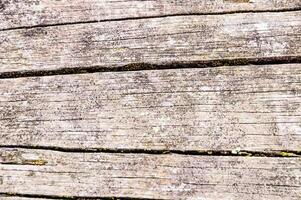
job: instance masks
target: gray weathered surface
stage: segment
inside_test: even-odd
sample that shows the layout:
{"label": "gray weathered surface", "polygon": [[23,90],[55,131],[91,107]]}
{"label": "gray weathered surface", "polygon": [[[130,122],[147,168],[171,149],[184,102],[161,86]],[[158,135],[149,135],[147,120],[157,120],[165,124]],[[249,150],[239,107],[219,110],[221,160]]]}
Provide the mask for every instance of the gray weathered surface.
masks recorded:
{"label": "gray weathered surface", "polygon": [[78,24],[74,25],[5,31],[0,32],[0,72],[5,72],[33,70],[45,70],[65,68],[88,67],[94,66],[110,68],[136,63],[162,64],[174,62],[185,62],[202,61],[219,59],[262,58],[266,57],[301,56],[301,10],[296,12],[262,13],[245,13],[222,15],[182,16],[107,22],[88,24]]}
{"label": "gray weathered surface", "polygon": [[60,75],[45,77],[35,77],[0,80],[0,145],[7,145],[49,146],[67,148],[87,148],[185,150],[233,150],[237,149],[255,151],[280,151],[284,150],[301,151],[301,64],[288,64],[286,65],[248,66],[228,66],[215,68],[160,70],[129,72],[114,72],[71,75]]}
{"label": "gray weathered surface", "polygon": [[237,200],[241,199],[248,200],[258,199],[265,200],[299,200],[301,196],[301,170],[301,158],[294,158],[234,157],[199,156],[170,154],[166,155],[126,154],[92,153],[67,153],[44,150],[0,149],[0,156],[0,192],[42,195],[105,197],[129,197],[163,199],[191,199],[214,200],[219,199],[230,200]]}
{"label": "gray weathered surface", "polygon": [[[13,196],[12,197],[12,193],[11,196],[7,195],[6,195],[1,196],[0,194],[0,199],[3,200],[49,200],[49,198],[47,199],[48,198],[44,198],[36,197],[38,198],[28,197],[19,197]],[[56,200],[62,200],[64,199],[56,198]],[[101,200],[100,198],[99,200]]]}
{"label": "gray weathered surface", "polygon": [[[262,65],[263,63],[294,62],[301,59],[301,0],[291,0],[116,0],[4,0],[0,1],[0,200],[74,199],[72,197],[85,197],[89,199],[118,197],[162,199],[231,200],[301,200],[301,64]],[[234,65],[256,62],[257,66],[226,66],[215,68],[191,68],[199,66],[216,66],[220,63]],[[191,67],[187,69],[176,69],[114,72],[113,71],[171,67]],[[39,74],[71,73],[75,74],[36,77]],[[95,70],[112,72],[76,74],[80,72],[89,72]],[[18,76],[34,76],[22,78]]]}
{"label": "gray weathered surface", "polygon": [[144,1],[136,0],[72,0],[74,1],[64,0],[57,1],[49,0],[37,0],[25,1],[7,0],[5,1],[0,1],[0,29],[6,29],[27,26],[43,25],[69,23],[117,19],[132,18],[155,17],[168,15],[195,14],[205,14],[250,11],[277,11],[295,9],[301,8],[301,2],[297,0],[275,0],[271,1],[261,0],[188,0],[181,1],[167,0],[148,0]]}

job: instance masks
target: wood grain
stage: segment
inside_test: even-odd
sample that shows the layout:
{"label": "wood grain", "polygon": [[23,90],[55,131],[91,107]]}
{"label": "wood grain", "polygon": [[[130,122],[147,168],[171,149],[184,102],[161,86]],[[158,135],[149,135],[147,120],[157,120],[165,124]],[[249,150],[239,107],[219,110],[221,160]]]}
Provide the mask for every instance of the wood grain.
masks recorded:
{"label": "wood grain", "polygon": [[270,57],[280,57],[301,56],[301,11],[294,12],[266,13],[242,13],[225,15],[181,16],[108,22],[85,24],[79,24],[55,27],[44,27],[22,30],[16,30],[0,32],[0,72],[8,72],[38,70],[53,70],[65,68],[81,68],[94,67],[115,69],[122,66],[136,63],[161,64],[214,60],[235,59],[252,59]]}
{"label": "wood grain", "polygon": [[144,1],[134,0],[75,0],[71,1],[67,0],[54,1],[50,0],[35,0],[27,1],[5,0],[0,2],[0,29],[6,29],[42,25],[51,25],[69,23],[91,22],[95,21],[134,18],[157,17],[169,15],[202,14],[206,14],[254,11],[252,12],[265,11],[275,11],[300,9],[301,5],[300,1],[292,0],[275,0],[271,1],[261,0],[201,0],[184,0],[180,1],[166,0],[148,0]]}
{"label": "wood grain", "polygon": [[[1,196],[0,194],[0,199],[3,200],[49,200],[49,198],[33,197],[17,197],[12,195],[14,194],[8,194],[10,195],[5,195]],[[63,200],[65,199],[58,198],[54,198],[57,200]],[[101,200],[100,198],[99,200]]]}
{"label": "wood grain", "polygon": [[249,66],[229,66],[214,68],[192,69],[154,70],[130,72],[113,72],[42,77],[34,77],[0,80],[0,145],[12,145],[91,149],[92,148],[166,150],[225,150],[234,151],[238,150],[259,151],[301,151],[301,64],[287,64],[285,65]]}
{"label": "wood grain", "polygon": [[216,199],[235,200],[242,199],[246,200],[257,199],[268,200],[272,199],[279,200],[299,200],[301,196],[300,178],[301,158],[275,158],[255,157],[199,156],[170,154],[166,155],[130,154],[88,153],[66,153],[53,151],[14,149],[0,149],[0,174],[1,180],[0,189],[1,193],[14,193],[70,197],[74,196],[85,197],[120,197],[166,199],[196,199],[211,200]]}

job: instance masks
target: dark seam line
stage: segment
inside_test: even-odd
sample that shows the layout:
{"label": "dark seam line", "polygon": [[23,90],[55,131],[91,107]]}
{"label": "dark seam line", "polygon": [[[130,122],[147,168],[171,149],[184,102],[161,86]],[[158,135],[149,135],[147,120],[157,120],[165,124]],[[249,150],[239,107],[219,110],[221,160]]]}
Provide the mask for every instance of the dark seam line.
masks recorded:
{"label": "dark seam line", "polygon": [[147,70],[161,70],[172,69],[195,68],[207,68],[229,66],[233,66],[256,65],[269,65],[286,64],[301,63],[301,55],[299,56],[284,56],[274,57],[252,58],[223,59],[209,60],[200,61],[184,62],[173,62],[160,64],[138,63],[134,63],[122,66],[112,67],[97,66],[83,67],[67,68],[63,68],[51,70],[32,70],[24,71],[8,72],[4,72],[0,73],[0,79],[27,77],[53,76],[56,75],[81,74],[87,73],[108,72],[136,71]]}
{"label": "dark seam line", "polygon": [[0,192],[0,197],[20,197],[27,198],[46,199],[53,199],[72,200],[155,200],[151,198],[141,198],[123,197],[113,197],[115,196],[109,197],[91,197],[87,196],[83,197],[69,196],[48,195],[27,194],[17,193],[6,193]]}
{"label": "dark seam line", "polygon": [[[301,151],[281,150],[269,151],[265,152],[257,151],[239,150],[235,151],[227,150],[173,150],[167,150],[161,149],[163,150],[139,149],[123,149],[119,148],[115,149],[103,148],[68,148],[64,147],[46,146],[36,146],[14,145],[0,145],[0,149],[21,149],[40,150],[44,150],[61,152],[70,153],[106,153],[139,154],[147,154],[156,155],[171,154],[188,155],[211,156],[232,156],[255,157],[286,157],[290,158],[295,157],[301,157]],[[0,163],[3,164],[12,164],[10,163]]]}
{"label": "dark seam line", "polygon": [[140,20],[146,19],[163,18],[171,17],[188,16],[193,16],[214,15],[226,15],[230,14],[249,13],[265,13],[263,12],[269,13],[286,12],[301,11],[301,7],[297,7],[295,8],[279,9],[271,10],[267,9],[265,10],[251,10],[231,11],[219,12],[205,13],[207,12],[201,13],[186,13],[176,14],[156,15],[152,16],[136,17],[128,17],[112,19],[96,20],[84,21],[70,22],[51,24],[43,24],[28,26],[24,26],[8,28],[0,29],[0,33],[2,31],[7,31],[25,29],[42,28],[46,27],[61,26],[71,25],[84,24],[94,23],[109,22],[119,21]]}

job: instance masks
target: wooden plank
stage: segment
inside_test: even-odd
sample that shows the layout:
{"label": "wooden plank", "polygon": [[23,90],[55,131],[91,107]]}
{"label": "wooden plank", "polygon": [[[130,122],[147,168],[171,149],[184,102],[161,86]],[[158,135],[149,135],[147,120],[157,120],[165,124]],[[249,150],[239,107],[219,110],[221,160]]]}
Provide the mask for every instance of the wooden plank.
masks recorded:
{"label": "wooden plank", "polygon": [[130,72],[113,72],[42,77],[32,77],[0,80],[0,145],[19,145],[66,148],[94,148],[160,150],[222,150],[235,151],[239,150],[258,151],[301,151],[301,64],[286,64],[284,65],[251,66],[228,66],[216,68],[136,71]]}
{"label": "wooden plank", "polygon": [[228,12],[261,11],[275,11],[301,9],[301,5],[300,1],[292,0],[275,0],[271,1],[259,0],[205,0],[201,1],[197,0],[175,1],[171,0],[148,0],[146,1],[132,0],[72,0],[74,1],[64,0],[57,1],[47,0],[14,1],[1,1],[0,6],[0,29],[7,29],[28,26],[44,25],[72,23],[91,21],[112,20],[116,19],[133,18],[154,17],[170,15],[197,14],[230,13]]}
{"label": "wooden plank", "polygon": [[[14,194],[10,194],[11,196],[1,196],[0,194],[0,199],[3,200],[49,200],[49,198],[45,198],[35,197],[37,198],[29,197],[20,197],[12,196]],[[56,198],[54,199],[58,200],[62,200],[64,199]],[[114,200],[113,198],[112,200]]]}
{"label": "wooden plank", "polygon": [[[43,198],[38,198],[24,197],[7,196],[0,196],[1,200],[48,200]],[[55,199],[58,200],[64,200],[62,199]]]}
{"label": "wooden plank", "polygon": [[180,16],[107,22],[51,27],[43,27],[23,30],[0,31],[0,72],[6,72],[36,70],[52,70],[66,68],[90,67],[107,68],[113,68],[135,63],[161,64],[226,59],[251,59],[271,57],[301,56],[301,10],[296,12],[264,13],[243,13],[223,15],[188,16]]}
{"label": "wooden plank", "polygon": [[279,200],[299,200],[301,196],[301,170],[301,158],[236,157],[220,156],[201,156],[169,154],[150,155],[146,154],[121,154],[99,153],[67,153],[44,150],[0,149],[0,174],[1,180],[0,189],[1,193],[43,195],[66,197],[78,196],[83,197],[120,197],[166,199],[202,199],[207,200],[220,199],[235,200],[242,199],[246,200],[257,199],[268,200],[272,199]]}

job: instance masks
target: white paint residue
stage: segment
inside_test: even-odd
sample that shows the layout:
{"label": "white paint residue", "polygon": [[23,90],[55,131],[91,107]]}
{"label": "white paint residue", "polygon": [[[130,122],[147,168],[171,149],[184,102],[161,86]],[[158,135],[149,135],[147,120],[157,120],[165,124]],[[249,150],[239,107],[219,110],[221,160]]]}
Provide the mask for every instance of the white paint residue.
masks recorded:
{"label": "white paint residue", "polygon": [[38,160],[39,159],[38,155],[30,153],[24,153],[26,154],[22,154],[22,158],[26,160]]}
{"label": "white paint residue", "polygon": [[259,23],[255,24],[255,28],[257,28],[254,30],[259,31],[263,31],[268,30],[268,24],[264,22]]}
{"label": "white paint residue", "polygon": [[154,132],[157,133],[160,131],[160,127],[153,127]]}
{"label": "white paint residue", "polygon": [[167,107],[170,107],[174,105],[172,102],[164,102],[160,105]]}

